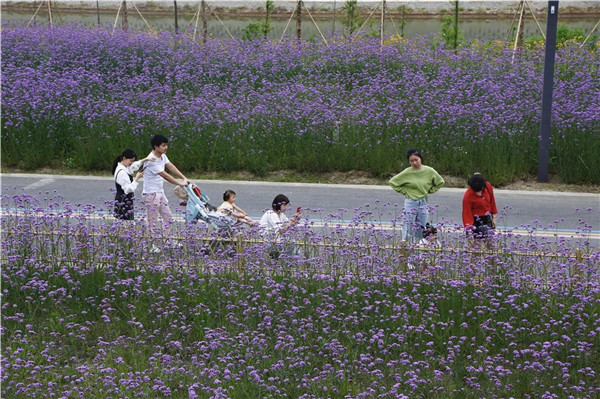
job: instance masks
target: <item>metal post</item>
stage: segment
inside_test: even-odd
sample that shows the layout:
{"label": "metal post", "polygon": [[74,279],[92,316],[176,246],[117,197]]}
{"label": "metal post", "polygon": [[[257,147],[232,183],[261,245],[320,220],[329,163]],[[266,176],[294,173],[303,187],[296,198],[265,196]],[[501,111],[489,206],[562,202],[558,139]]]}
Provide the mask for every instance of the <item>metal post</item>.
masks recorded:
{"label": "metal post", "polygon": [[179,33],[178,22],[178,11],[177,2],[178,1],[174,0],[174,15],[175,33],[177,34]]}
{"label": "metal post", "polygon": [[97,25],[100,26],[100,17],[99,4],[99,0],[96,0],[97,17]]}
{"label": "metal post", "polygon": [[548,182],[548,170],[550,143],[551,115],[552,111],[553,87],[557,27],[559,0],[549,0],[548,4],[547,25],[545,51],[544,74],[542,100],[542,109],[538,158],[538,182]]}
{"label": "metal post", "polygon": [[456,51],[458,44],[458,30],[459,10],[459,0],[455,0],[455,9],[454,28],[454,48]]}

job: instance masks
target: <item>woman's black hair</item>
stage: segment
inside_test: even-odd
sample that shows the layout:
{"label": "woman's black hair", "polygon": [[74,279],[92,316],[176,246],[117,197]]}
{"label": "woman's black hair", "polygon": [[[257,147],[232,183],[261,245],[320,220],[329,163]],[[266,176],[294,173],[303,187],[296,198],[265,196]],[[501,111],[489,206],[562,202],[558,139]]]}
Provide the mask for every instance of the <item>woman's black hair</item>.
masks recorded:
{"label": "woman's black hair", "polygon": [[423,158],[421,153],[418,149],[412,148],[407,151],[407,159],[411,158],[409,157],[413,155],[414,155],[418,156],[421,160],[421,162],[423,162]]}
{"label": "woman's black hair", "polygon": [[114,160],[112,168],[112,174],[114,174],[119,162],[121,162],[124,158],[129,159],[137,159],[137,156],[135,152],[131,149],[126,149],[125,151]]}
{"label": "woman's black hair", "polygon": [[229,189],[225,191],[223,195],[223,199],[224,201],[228,201],[230,199],[231,195],[236,195],[236,194],[233,190],[229,190]]}
{"label": "woman's black hair", "polygon": [[283,194],[278,194],[274,199],[272,203],[272,208],[275,212],[279,212],[281,209],[281,205],[283,204],[287,204],[291,203],[287,196]]}
{"label": "woman's black hair", "polygon": [[475,173],[469,178],[468,183],[469,186],[473,191],[478,192],[483,190],[486,186],[486,181],[484,177],[480,174],[479,173]]}

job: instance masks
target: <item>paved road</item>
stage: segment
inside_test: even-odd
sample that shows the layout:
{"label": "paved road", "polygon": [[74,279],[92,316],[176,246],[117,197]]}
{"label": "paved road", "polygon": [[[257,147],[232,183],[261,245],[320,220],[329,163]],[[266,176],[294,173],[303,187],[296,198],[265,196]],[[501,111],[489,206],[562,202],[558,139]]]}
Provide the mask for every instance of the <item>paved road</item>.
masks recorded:
{"label": "paved road", "polygon": [[[259,218],[277,194],[284,193],[290,198],[293,207],[302,206],[304,215],[315,221],[325,219],[350,220],[356,212],[373,211],[372,221],[384,223],[395,218],[401,208],[404,199],[387,186],[340,185],[233,181],[208,181],[200,180],[195,182],[210,197],[212,205],[219,205],[222,201],[222,192],[229,188],[237,192],[237,204],[247,211],[253,218]],[[499,228],[516,228],[534,224],[540,227],[552,226],[552,231],[565,232],[576,231],[584,223],[591,226],[595,235],[600,234],[600,194],[496,190],[495,195],[500,212],[498,220]],[[93,204],[97,212],[109,211],[107,204],[114,196],[114,185],[112,177],[15,174],[0,174],[1,191],[3,195],[2,208],[11,208],[11,202],[7,195],[24,192],[42,198],[50,198],[58,195],[72,204]],[[430,197],[430,204],[436,207],[432,220],[437,223],[461,223],[461,203],[464,189],[445,188]],[[172,194],[172,185],[165,183],[165,188],[171,203],[172,210],[183,210],[178,205],[180,200]]]}

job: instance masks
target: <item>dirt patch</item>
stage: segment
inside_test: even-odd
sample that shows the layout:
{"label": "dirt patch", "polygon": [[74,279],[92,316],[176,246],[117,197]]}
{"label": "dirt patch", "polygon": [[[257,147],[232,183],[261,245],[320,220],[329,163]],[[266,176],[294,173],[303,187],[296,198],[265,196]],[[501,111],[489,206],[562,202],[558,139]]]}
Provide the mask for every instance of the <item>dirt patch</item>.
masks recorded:
{"label": "dirt patch", "polygon": [[532,178],[528,180],[517,180],[499,188],[502,189],[513,190],[536,191],[549,191],[570,192],[593,193],[600,193],[600,185],[580,185],[563,183],[549,179],[550,181],[546,183],[539,183],[536,179]]}
{"label": "dirt patch", "polygon": [[352,184],[371,185],[388,184],[385,180],[374,177],[369,173],[363,171],[355,170],[344,172],[333,172],[322,174],[321,179],[323,183],[340,184]]}
{"label": "dirt patch", "polygon": [[446,175],[441,176],[444,178],[445,183],[445,187],[458,188],[466,188],[467,186],[467,181],[468,180],[463,177],[452,176]]}

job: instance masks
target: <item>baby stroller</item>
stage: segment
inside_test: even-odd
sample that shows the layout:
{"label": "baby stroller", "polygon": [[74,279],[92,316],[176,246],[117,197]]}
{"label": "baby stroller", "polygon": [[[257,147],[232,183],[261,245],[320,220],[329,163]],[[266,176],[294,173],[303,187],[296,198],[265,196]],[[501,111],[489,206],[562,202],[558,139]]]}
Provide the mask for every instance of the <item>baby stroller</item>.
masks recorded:
{"label": "baby stroller", "polygon": [[200,188],[194,184],[188,184],[185,189],[187,196],[185,218],[187,222],[192,222],[198,220],[200,220],[207,224],[210,230],[219,233],[230,233],[234,224],[237,223],[235,219],[222,213],[216,211],[216,208],[208,203],[209,199],[207,195],[201,192]]}

